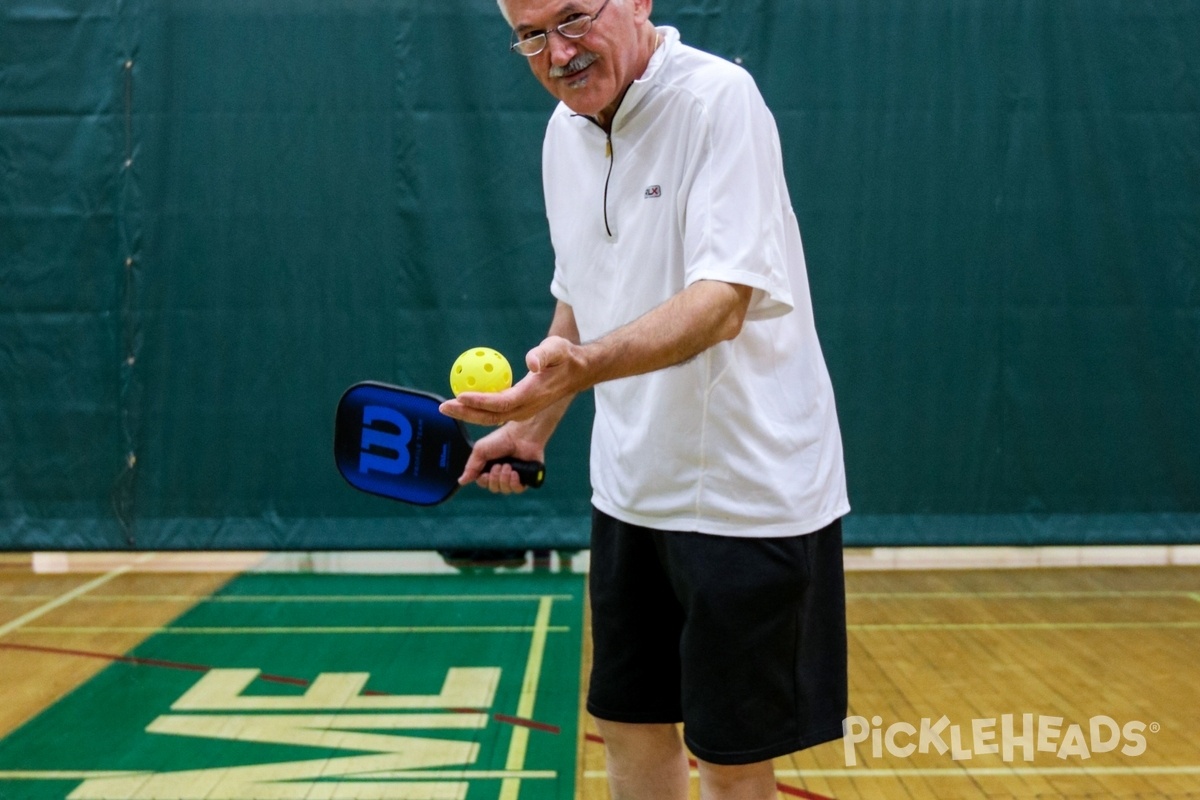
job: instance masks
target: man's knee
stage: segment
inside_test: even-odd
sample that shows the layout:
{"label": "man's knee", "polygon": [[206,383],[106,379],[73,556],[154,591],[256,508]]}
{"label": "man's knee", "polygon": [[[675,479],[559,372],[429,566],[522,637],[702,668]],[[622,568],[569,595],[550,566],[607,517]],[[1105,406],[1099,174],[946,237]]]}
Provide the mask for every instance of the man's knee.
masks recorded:
{"label": "man's knee", "polygon": [[683,747],[675,725],[671,724],[636,723],[617,722],[595,718],[596,725],[609,751],[620,755],[649,759],[654,759],[673,755]]}
{"label": "man's knee", "polygon": [[771,760],[739,765],[722,765],[698,760],[698,769],[702,785],[708,787],[717,797],[775,797],[775,787],[774,766]]}

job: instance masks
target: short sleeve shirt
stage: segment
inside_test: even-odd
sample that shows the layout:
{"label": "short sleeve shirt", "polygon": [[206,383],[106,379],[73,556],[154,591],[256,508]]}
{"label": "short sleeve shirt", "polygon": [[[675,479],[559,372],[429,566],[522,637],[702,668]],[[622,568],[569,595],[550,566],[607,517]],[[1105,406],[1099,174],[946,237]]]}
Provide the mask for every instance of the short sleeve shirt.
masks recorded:
{"label": "short sleeve shirt", "polygon": [[613,121],[611,134],[560,103],[549,122],[543,149],[544,191],[555,260],[552,294],[572,308],[583,341],[594,340],[650,311],[697,280],[718,280],[752,287],[751,305],[742,332],[678,366],[597,385],[590,465],[594,506],[620,520],[652,528],[740,536],[787,536],[816,531],[848,511],[841,442],[832,389],[815,330],[799,227],[788,196],[775,122],[749,73],[732,63],[682,44],[675,29],[662,27],[663,40],[643,76],[630,87]]}

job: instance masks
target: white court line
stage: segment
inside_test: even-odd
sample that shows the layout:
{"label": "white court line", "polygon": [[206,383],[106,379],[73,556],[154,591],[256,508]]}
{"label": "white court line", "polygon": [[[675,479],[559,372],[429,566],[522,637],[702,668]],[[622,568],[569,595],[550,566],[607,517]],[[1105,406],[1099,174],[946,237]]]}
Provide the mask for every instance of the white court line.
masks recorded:
{"label": "white court line", "polygon": [[844,555],[844,566],[847,571],[958,569],[1019,569],[1132,566],[1200,566],[1200,545],[1124,545],[1120,546],[1086,545],[1082,546],[939,546],[847,548]]}
{"label": "white court line", "polygon": [[[558,772],[550,770],[406,770],[363,774],[344,780],[348,783],[358,780],[380,781],[475,780],[493,780],[517,778],[525,780],[552,780],[557,778]],[[11,771],[0,771],[0,781],[67,781],[147,776],[152,776],[158,773],[144,771],[68,770],[15,770]]]}
{"label": "white court line", "polygon": [[846,592],[847,600],[937,599],[1106,599],[1141,598],[1168,598],[1189,597],[1200,602],[1200,593],[1192,593],[1185,590],[1102,590],[1098,591],[982,591],[978,592],[966,591]]}
{"label": "white court line", "polygon": [[847,624],[847,630],[857,632],[888,631],[896,631],[1013,630],[1091,630],[1152,629],[1179,629],[1200,628],[1200,620],[1187,621],[1104,622],[1055,622],[1033,623],[881,623]]}
{"label": "white court line", "polygon": [[[211,627],[191,626],[169,627],[137,626],[30,626],[24,629],[24,633],[60,635],[116,633],[130,633],[164,635],[197,635],[201,636],[250,635],[320,635],[423,634],[538,633],[539,629],[535,626],[374,626],[252,627]],[[563,633],[571,631],[569,626],[547,626],[544,631],[550,633]]]}
{"label": "white court line", "polygon": [[[1163,775],[1200,775],[1200,766],[1152,766],[1146,767],[1021,767],[967,768],[859,769],[780,769],[775,771],[776,778],[856,778],[959,777],[1054,776],[1140,776]],[[585,779],[606,779],[606,773],[602,770],[589,770],[584,772]],[[690,775],[694,778],[698,776],[697,770],[691,770]]]}
{"label": "white court line", "polygon": [[[542,666],[553,603],[553,597],[543,597],[539,604],[516,716],[525,719],[533,719],[536,697]],[[528,746],[529,728],[514,726],[505,765],[505,770],[519,770],[523,769]],[[499,800],[517,800],[520,790],[520,778],[506,778],[501,785]]]}
{"label": "white court line", "polygon": [[[138,603],[181,602],[219,604],[253,604],[308,603],[314,604],[363,603],[450,602],[454,603],[475,602],[521,602],[540,601],[545,595],[474,595],[470,594],[454,595],[222,595],[122,595],[106,594],[80,598],[82,602],[105,603]],[[31,602],[52,598],[54,595],[13,595],[0,597],[0,602]],[[555,600],[573,600],[576,596],[568,594],[552,595]]]}
{"label": "white court line", "polygon": [[48,613],[69,603],[75,599],[127,572],[135,567],[153,558],[157,554],[151,553],[144,553],[133,562],[120,566],[89,582],[69,591],[62,595],[23,615],[0,626],[0,638],[5,636]]}
{"label": "white court line", "polygon": [[95,779],[120,778],[155,774],[151,772],[139,771],[83,770],[44,770],[40,771],[26,770],[16,770],[12,771],[0,771],[0,781],[36,781],[40,780],[49,781],[81,781]]}

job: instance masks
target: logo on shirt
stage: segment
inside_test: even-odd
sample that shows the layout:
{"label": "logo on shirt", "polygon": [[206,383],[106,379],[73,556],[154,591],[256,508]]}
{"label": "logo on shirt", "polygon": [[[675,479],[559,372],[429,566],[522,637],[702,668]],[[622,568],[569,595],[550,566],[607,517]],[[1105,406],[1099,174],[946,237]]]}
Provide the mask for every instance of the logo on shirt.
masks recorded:
{"label": "logo on shirt", "polygon": [[660,185],[652,185],[647,187],[644,193],[644,197],[648,199],[661,197],[662,190]]}

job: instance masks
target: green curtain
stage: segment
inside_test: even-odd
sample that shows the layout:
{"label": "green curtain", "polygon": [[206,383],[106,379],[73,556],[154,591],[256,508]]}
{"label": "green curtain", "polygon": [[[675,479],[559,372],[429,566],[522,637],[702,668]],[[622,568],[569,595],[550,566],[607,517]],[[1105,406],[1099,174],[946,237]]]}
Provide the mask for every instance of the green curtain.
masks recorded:
{"label": "green curtain", "polygon": [[[554,102],[506,47],[510,35],[492,0],[133,0],[129,2],[13,0],[0,7],[0,547],[11,549],[261,549],[421,548],[477,545],[583,547],[587,536],[590,397],[579,398],[550,447],[548,485],[518,498],[495,498],[469,487],[446,506],[419,510],[353,492],[336,474],[331,453],[333,407],[346,385],[371,378],[448,393],[448,367],[462,349],[487,344],[519,364],[549,324],[552,261],[540,191],[540,139]],[[959,543],[1200,542],[1200,47],[1200,4],[1003,0],[659,1],[654,20],[680,28],[684,41],[738,61],[755,76],[779,123],[793,203],[802,224],[819,332],[837,393],[853,508],[846,531],[849,544]]]}

